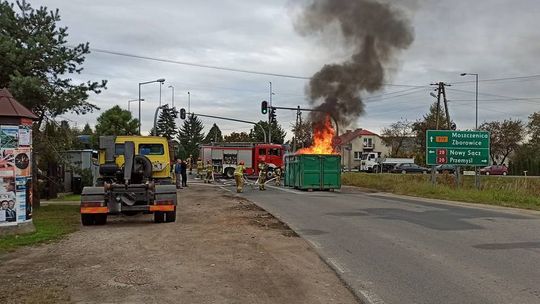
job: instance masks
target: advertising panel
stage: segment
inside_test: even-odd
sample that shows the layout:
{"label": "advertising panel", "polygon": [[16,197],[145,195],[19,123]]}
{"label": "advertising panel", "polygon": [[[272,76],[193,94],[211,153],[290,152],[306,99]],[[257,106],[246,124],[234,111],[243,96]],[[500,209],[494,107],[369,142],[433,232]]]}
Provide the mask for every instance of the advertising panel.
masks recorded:
{"label": "advertising panel", "polygon": [[30,126],[22,126],[0,125],[0,226],[7,226],[32,220],[32,181],[31,177],[32,173],[31,168],[31,130]]}

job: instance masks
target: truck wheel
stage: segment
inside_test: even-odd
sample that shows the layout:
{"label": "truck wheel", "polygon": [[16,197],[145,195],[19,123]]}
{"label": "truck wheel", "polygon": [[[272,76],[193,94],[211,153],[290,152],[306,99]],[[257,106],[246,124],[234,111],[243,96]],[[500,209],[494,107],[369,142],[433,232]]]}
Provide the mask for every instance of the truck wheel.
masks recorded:
{"label": "truck wheel", "polygon": [[234,177],[234,168],[228,168],[225,170],[225,174],[226,178],[231,179]]}
{"label": "truck wheel", "polygon": [[81,214],[81,222],[83,226],[87,226],[94,225],[95,219],[95,215],[93,214]]}
{"label": "truck wheel", "polygon": [[158,211],[154,212],[154,222],[157,223],[163,223],[165,220],[165,213],[161,211]]}
{"label": "truck wheel", "polygon": [[175,211],[165,212],[165,222],[175,222],[176,220],[176,209]]}
{"label": "truck wheel", "polygon": [[94,218],[95,225],[105,225],[107,222],[107,214],[96,214]]}

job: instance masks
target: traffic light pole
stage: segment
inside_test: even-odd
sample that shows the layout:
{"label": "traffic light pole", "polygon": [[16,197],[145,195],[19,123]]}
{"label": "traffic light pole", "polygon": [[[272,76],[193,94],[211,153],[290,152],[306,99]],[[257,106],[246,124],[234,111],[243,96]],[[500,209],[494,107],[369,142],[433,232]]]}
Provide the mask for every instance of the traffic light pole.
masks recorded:
{"label": "traffic light pole", "polygon": [[262,125],[259,124],[255,122],[237,119],[224,117],[218,116],[209,115],[194,113],[188,113],[186,114],[191,115],[203,117],[218,119],[231,121],[244,123],[251,124],[255,126],[259,126],[261,129],[263,133],[264,138],[264,142],[267,143],[267,137],[266,132],[262,126]]}

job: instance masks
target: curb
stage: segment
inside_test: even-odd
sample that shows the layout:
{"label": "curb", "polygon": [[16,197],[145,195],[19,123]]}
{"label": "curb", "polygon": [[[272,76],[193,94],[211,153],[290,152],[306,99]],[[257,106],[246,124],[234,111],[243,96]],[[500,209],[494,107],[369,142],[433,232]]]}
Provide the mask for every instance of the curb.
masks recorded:
{"label": "curb", "polygon": [[282,223],[285,224],[299,236],[316,252],[319,259],[323,262],[336,274],[338,278],[347,289],[352,293],[355,298],[359,303],[368,304],[384,304],[384,302],[376,295],[366,290],[362,290],[353,288],[348,282],[344,276],[346,272],[338,266],[336,262],[331,258],[324,256],[320,249],[322,248],[311,241],[307,240],[297,227],[286,222],[278,212],[272,212],[265,208],[259,203],[248,198],[235,194],[234,196],[245,199],[272,215]]}

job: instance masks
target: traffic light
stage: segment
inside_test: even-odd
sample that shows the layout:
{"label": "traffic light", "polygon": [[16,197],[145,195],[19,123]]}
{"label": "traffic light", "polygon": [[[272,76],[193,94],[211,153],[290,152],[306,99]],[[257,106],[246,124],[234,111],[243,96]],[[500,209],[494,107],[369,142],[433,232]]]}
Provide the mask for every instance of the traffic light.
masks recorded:
{"label": "traffic light", "polygon": [[181,108],[180,111],[180,118],[182,119],[186,119],[186,110],[183,108]]}
{"label": "traffic light", "polygon": [[267,114],[268,112],[268,102],[266,101],[262,101],[261,106],[261,113],[263,114]]}
{"label": "traffic light", "polygon": [[270,120],[270,123],[272,123],[276,122],[276,118],[275,109],[272,107],[271,107],[269,116]]}

